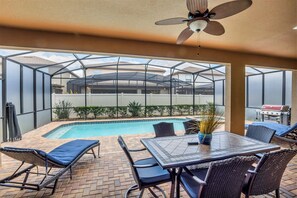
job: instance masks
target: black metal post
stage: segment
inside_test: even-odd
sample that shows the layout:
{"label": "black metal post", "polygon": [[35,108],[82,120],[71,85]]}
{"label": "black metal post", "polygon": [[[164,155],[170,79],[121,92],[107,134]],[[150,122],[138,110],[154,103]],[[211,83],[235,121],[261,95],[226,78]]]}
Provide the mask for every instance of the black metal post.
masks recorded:
{"label": "black metal post", "polygon": [[2,109],[3,121],[2,125],[3,131],[3,141],[6,142],[7,142],[8,138],[7,133],[7,125],[6,112],[7,94],[7,62],[7,58],[3,58],[2,61],[2,78],[3,76],[2,83]]}
{"label": "black metal post", "polygon": [[145,117],[147,117],[147,80],[146,82],[147,75],[147,71],[148,65],[145,65],[145,80],[144,81],[145,85],[144,83],[145,87]]}
{"label": "black metal post", "polygon": [[264,105],[265,101],[265,74],[262,74],[262,105]]}
{"label": "black metal post", "polygon": [[283,77],[282,82],[282,105],[285,105],[286,103],[286,71],[283,71],[283,74],[282,79]]}
{"label": "black metal post", "polygon": [[248,109],[249,105],[249,76],[247,76],[246,79],[246,106]]}
{"label": "black metal post", "polygon": [[195,87],[195,83],[196,79],[195,78],[195,74],[192,75],[193,79],[192,77],[193,81],[192,89],[193,91],[192,90],[193,98],[193,105],[192,110],[193,108],[192,112],[194,116],[195,114],[195,93],[196,95],[195,90],[196,92]]}
{"label": "black metal post", "polygon": [[[85,102],[85,109],[87,106],[87,83],[86,76],[87,76],[86,72],[86,68],[84,68],[84,88],[85,92],[84,90]],[[87,115],[85,113],[84,118],[87,119]]]}
{"label": "black metal post", "polygon": [[53,117],[52,112],[53,114],[52,110],[53,112],[52,103],[52,96],[53,92],[52,87],[52,76],[50,76],[50,111],[51,121],[53,121]]}
{"label": "black metal post", "polygon": [[24,112],[24,104],[23,97],[24,99],[23,94],[23,67],[24,66],[20,65],[20,114],[23,114]]}
{"label": "black metal post", "polygon": [[43,106],[43,110],[45,110],[45,81],[44,83],[45,79],[45,75],[43,72],[42,77],[42,98]]}
{"label": "black metal post", "polygon": [[217,81],[213,81],[213,102],[215,106],[216,104],[216,99],[215,86],[215,82]]}
{"label": "black metal post", "polygon": [[172,77],[173,71],[171,68],[170,73],[170,116],[172,116],[173,112],[172,105],[173,101],[172,100]]}
{"label": "black metal post", "polygon": [[34,116],[34,129],[38,128],[37,127],[37,106],[36,91],[37,91],[36,88],[36,77],[37,73],[35,68],[33,71],[33,100]]}
{"label": "black metal post", "polygon": [[117,62],[116,73],[116,114],[118,119],[118,105],[119,101],[117,100],[119,100],[118,95],[119,94],[118,91],[119,90],[118,87],[118,81],[119,73],[118,75],[119,70],[118,66],[119,68],[119,65],[120,57],[119,57]]}
{"label": "black metal post", "polygon": [[[225,80],[222,80],[222,105],[225,106]],[[214,81],[213,80],[213,82],[214,82]]]}

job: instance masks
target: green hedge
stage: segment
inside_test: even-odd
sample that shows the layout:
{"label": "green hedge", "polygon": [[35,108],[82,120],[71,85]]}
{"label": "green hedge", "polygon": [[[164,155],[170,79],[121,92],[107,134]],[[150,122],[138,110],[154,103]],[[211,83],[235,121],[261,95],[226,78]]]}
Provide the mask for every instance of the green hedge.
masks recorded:
{"label": "green hedge", "polygon": [[62,101],[55,105],[54,113],[56,114],[58,119],[69,119],[69,115],[72,109],[80,119],[84,119],[93,118],[95,119],[100,118],[113,118],[120,117],[124,118],[129,117],[142,117],[165,116],[169,116],[172,111],[172,115],[193,115],[193,111],[195,115],[199,115],[199,114],[207,109],[211,104],[211,103],[203,105],[195,105],[193,109],[193,105],[173,105],[172,107],[169,105],[159,105],[149,106],[143,107],[140,103],[136,102],[130,102],[128,106],[119,106],[118,108],[113,106],[112,107],[92,106],[87,107],[83,106],[75,107],[71,107],[71,103],[66,102]]}
{"label": "green hedge", "polygon": [[[189,115],[193,115],[193,105],[173,105],[172,108],[169,105],[162,105],[146,106],[146,108],[138,104],[134,104],[129,106],[119,106],[117,110],[117,108],[113,106],[112,107],[108,106],[107,107],[97,106],[83,107],[85,106],[75,107],[70,107],[76,114],[78,118],[83,119],[87,119],[110,118],[114,118],[118,117],[122,118],[135,117],[144,117],[165,116],[169,116],[172,109],[172,115],[181,115],[185,116]],[[194,110],[194,114],[197,115],[205,109],[207,105],[195,105]],[[58,116],[57,115],[58,119],[62,119],[69,118],[66,116]]]}

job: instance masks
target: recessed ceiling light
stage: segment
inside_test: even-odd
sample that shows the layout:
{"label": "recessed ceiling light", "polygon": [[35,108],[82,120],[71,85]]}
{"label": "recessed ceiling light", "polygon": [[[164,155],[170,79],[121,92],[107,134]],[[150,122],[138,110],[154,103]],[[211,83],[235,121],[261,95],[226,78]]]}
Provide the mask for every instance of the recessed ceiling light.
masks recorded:
{"label": "recessed ceiling light", "polygon": [[297,30],[297,26],[296,25],[293,29],[293,30]]}

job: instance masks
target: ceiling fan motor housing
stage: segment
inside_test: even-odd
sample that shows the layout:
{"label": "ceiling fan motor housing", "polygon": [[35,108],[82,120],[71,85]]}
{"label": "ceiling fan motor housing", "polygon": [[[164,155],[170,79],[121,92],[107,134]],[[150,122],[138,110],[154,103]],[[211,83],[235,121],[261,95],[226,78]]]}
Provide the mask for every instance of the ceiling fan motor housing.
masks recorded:
{"label": "ceiling fan motor housing", "polygon": [[[203,13],[201,13],[198,9],[194,14],[190,12],[188,14],[188,19],[193,19],[201,17],[209,17],[209,13],[210,14],[208,9]],[[213,14],[215,13],[210,13]]]}

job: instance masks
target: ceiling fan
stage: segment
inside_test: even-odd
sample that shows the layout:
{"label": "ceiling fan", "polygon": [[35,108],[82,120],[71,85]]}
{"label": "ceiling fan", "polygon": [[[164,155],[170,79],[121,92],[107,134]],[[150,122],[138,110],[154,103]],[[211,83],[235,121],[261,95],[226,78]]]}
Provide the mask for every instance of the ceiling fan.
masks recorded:
{"label": "ceiling fan", "polygon": [[208,6],[208,0],[186,0],[186,4],[189,11],[188,18],[179,17],[166,19],[155,22],[156,25],[173,25],[187,23],[188,27],[181,32],[177,39],[176,43],[181,44],[186,41],[190,37],[191,37],[194,32],[199,32],[203,31],[209,34],[219,36],[225,33],[225,30],[221,23],[212,20],[222,19],[236,14],[248,8],[252,5],[252,0],[236,0],[224,3],[219,5],[215,7],[209,11]]}

